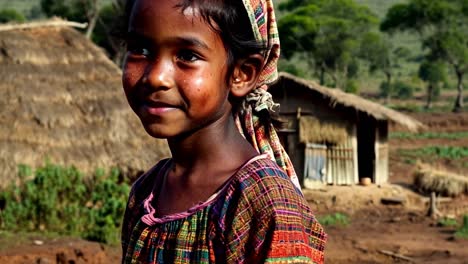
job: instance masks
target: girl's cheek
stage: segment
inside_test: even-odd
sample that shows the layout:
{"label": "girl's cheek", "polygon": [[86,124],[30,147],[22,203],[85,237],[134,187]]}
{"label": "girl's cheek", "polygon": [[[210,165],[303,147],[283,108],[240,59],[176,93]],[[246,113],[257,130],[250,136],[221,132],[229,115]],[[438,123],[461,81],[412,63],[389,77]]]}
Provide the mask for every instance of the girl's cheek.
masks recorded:
{"label": "girl's cheek", "polygon": [[141,77],[142,73],[139,67],[136,65],[132,63],[125,63],[123,68],[122,75],[122,82],[125,89],[131,89],[138,81]]}

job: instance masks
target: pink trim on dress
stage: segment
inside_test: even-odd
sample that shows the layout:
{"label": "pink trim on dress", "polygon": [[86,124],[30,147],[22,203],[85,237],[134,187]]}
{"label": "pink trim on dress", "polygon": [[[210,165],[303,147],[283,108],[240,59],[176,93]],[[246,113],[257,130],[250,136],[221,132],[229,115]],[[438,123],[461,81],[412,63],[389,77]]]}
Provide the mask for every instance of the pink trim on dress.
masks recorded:
{"label": "pink trim on dress", "polygon": [[[144,201],[144,208],[147,213],[141,217],[141,221],[150,226],[157,224],[161,224],[167,222],[173,221],[179,219],[185,218],[206,207],[215,201],[224,190],[228,187],[230,182],[234,179],[238,172],[243,169],[250,164],[258,160],[266,158],[268,159],[268,154],[262,154],[254,157],[249,160],[245,163],[223,184],[224,186],[218,191],[212,195],[204,202],[202,202],[194,206],[183,212],[166,215],[162,217],[155,217],[156,211],[152,204],[154,196],[153,190],[150,194]],[[165,167],[170,162],[168,162],[162,167],[161,172],[166,172]],[[161,173],[156,176],[161,178]]]}

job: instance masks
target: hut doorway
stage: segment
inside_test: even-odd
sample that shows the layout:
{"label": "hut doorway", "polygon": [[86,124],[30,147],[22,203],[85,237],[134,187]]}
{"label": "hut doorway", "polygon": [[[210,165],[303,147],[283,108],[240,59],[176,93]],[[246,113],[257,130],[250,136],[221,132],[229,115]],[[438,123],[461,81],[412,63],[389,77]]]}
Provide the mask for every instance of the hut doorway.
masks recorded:
{"label": "hut doorway", "polygon": [[357,138],[358,166],[358,170],[359,180],[367,177],[371,179],[375,184],[375,174],[374,176],[375,168],[375,146],[376,134],[374,121],[370,119],[366,119],[366,122],[359,122],[357,126]]}

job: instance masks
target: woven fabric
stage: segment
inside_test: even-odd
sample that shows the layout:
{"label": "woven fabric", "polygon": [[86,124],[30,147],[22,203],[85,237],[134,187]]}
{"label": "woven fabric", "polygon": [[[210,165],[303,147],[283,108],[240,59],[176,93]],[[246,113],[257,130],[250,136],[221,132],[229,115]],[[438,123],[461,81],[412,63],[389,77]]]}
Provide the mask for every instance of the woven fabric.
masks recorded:
{"label": "woven fabric", "polygon": [[280,42],[274,10],[273,1],[271,0],[243,0],[243,3],[249,17],[254,35],[257,41],[263,43],[267,48],[265,55],[265,62],[264,67],[259,79],[259,86],[272,83],[278,78],[277,65],[280,53]]}
{"label": "woven fabric", "polygon": [[326,237],[321,226],[314,217],[300,191],[293,186],[284,171],[264,155],[241,168],[209,201],[194,207],[183,213],[158,218],[154,216],[158,209],[150,206],[156,204],[155,199],[158,195],[155,190],[149,191],[148,186],[153,186],[167,173],[169,160],[161,161],[155,169],[144,175],[133,185],[123,224],[122,241],[124,256],[123,263],[324,263],[323,249]]}
{"label": "woven fabric", "polygon": [[265,44],[267,50],[264,55],[265,63],[259,78],[257,88],[250,92],[244,99],[240,108],[235,114],[235,118],[237,126],[242,135],[254,146],[259,153],[265,153],[283,169],[299,190],[301,187],[299,181],[291,161],[287,153],[281,143],[274,127],[268,118],[261,118],[262,112],[266,112],[267,115],[278,114],[279,105],[274,103],[270,94],[266,90],[269,85],[278,78],[277,65],[280,53],[280,45],[273,4],[273,0],[242,0],[251,23],[253,32],[257,41]]}

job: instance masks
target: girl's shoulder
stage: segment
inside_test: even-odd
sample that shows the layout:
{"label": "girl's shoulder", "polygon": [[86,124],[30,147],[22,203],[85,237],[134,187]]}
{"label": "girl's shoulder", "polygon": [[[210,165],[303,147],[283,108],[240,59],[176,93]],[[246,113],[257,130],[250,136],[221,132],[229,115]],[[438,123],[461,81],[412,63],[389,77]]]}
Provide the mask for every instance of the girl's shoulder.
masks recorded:
{"label": "girl's shoulder", "polygon": [[261,207],[266,204],[271,207],[271,201],[288,200],[298,204],[303,204],[307,206],[301,190],[296,187],[286,173],[273,161],[265,155],[263,155],[258,158],[250,162],[238,171],[235,177],[229,185],[229,189],[227,191],[227,196],[237,197],[254,207]]}
{"label": "girl's shoulder", "polygon": [[287,188],[296,190],[301,195],[301,191],[296,188],[295,187],[291,180],[282,168],[281,168],[273,161],[266,155],[261,155],[251,160],[238,171],[234,180],[238,183],[244,188],[250,188],[255,187],[260,189],[264,189],[269,187],[276,186],[283,188]]}

